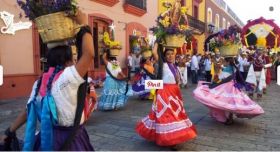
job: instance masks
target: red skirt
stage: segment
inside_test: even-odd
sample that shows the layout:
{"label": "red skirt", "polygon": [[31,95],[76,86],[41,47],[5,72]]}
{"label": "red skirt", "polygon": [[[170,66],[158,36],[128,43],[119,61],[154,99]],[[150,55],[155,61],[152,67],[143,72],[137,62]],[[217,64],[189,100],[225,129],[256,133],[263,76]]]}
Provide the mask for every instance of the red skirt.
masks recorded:
{"label": "red skirt", "polygon": [[197,135],[195,127],[188,117],[183,106],[183,102],[181,94],[178,85],[174,84],[164,84],[164,89],[157,91],[156,100],[152,106],[152,109],[149,115],[142,119],[142,121],[138,122],[136,128],[136,132],[141,136],[149,141],[153,141],[157,144],[161,146],[171,146],[179,144],[187,141],[196,137]]}

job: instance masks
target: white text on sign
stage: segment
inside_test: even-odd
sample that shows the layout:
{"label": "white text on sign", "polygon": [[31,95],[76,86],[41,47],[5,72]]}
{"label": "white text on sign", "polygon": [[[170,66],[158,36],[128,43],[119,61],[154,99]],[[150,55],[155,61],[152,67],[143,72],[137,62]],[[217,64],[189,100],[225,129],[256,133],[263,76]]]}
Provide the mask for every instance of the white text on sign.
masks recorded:
{"label": "white text on sign", "polygon": [[145,89],[163,89],[163,80],[145,80]]}

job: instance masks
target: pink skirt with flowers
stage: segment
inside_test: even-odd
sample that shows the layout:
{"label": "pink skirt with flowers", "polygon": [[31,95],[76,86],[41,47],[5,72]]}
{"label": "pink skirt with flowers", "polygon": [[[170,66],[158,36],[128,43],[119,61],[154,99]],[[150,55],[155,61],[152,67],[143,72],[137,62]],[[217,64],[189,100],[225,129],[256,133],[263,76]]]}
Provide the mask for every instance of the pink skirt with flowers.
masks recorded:
{"label": "pink skirt with flowers", "polygon": [[259,115],[264,113],[264,110],[255,102],[250,99],[246,94],[235,87],[234,86],[234,82],[232,81],[222,84],[210,90],[208,85],[203,85],[204,82],[200,81],[197,87],[193,92],[193,94],[194,98],[203,104],[207,106],[210,110],[210,115],[218,121],[222,122],[226,122],[226,121],[230,112],[241,118],[251,118]]}

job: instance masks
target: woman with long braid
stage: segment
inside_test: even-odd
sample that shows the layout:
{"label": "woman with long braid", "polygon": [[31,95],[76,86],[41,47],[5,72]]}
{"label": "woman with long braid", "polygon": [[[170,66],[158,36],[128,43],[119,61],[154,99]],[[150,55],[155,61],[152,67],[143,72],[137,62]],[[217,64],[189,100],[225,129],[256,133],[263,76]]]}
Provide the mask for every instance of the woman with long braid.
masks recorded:
{"label": "woman with long braid", "polygon": [[174,49],[169,48],[165,48],[164,54],[162,54],[163,50],[163,46],[156,44],[153,50],[154,59],[159,63],[159,74],[158,78],[163,80],[163,89],[161,89],[156,91],[156,97],[152,105],[152,109],[149,115],[144,118],[137,124],[136,129],[139,135],[148,140],[156,142],[157,145],[164,146],[174,146],[192,139],[196,137],[197,135],[195,127],[191,121],[188,117],[184,109],[182,96],[179,87],[180,76],[179,71],[175,64],[175,54]]}
{"label": "woman with long braid", "polygon": [[[38,150],[47,151],[69,150],[78,151],[90,151],[94,150],[90,142],[88,134],[84,126],[85,117],[83,113],[81,113],[81,119],[76,119],[77,109],[80,103],[78,99],[81,95],[80,88],[87,85],[85,79],[89,67],[93,61],[94,54],[93,41],[90,28],[85,26],[81,28],[76,37],[76,45],[78,49],[78,60],[77,64],[73,64],[71,47],[62,43],[58,44],[48,51],[47,63],[49,67],[48,71],[42,75],[42,77],[34,83],[33,89],[27,105],[27,110],[20,114],[21,119],[18,118],[12,126],[7,129],[7,133],[14,133],[26,120],[26,130],[23,150],[26,151]],[[86,15],[79,11],[75,19],[78,24],[86,24],[87,20]],[[37,125],[36,126],[38,119],[40,122],[40,134],[35,136]],[[76,120],[79,120],[77,131],[75,127]],[[74,136],[70,135],[75,132]],[[71,141],[67,142],[69,138]]]}
{"label": "woman with long braid", "polygon": [[263,109],[259,105],[253,101],[243,92],[240,90],[244,87],[248,90],[250,86],[245,83],[236,65],[233,57],[226,57],[224,60],[222,73],[219,76],[219,82],[217,83],[200,82],[197,88],[193,92],[194,98],[206,106],[210,109],[210,115],[215,119],[220,122],[227,124],[233,124],[233,113],[238,117],[243,118],[251,118],[259,115],[264,113]]}

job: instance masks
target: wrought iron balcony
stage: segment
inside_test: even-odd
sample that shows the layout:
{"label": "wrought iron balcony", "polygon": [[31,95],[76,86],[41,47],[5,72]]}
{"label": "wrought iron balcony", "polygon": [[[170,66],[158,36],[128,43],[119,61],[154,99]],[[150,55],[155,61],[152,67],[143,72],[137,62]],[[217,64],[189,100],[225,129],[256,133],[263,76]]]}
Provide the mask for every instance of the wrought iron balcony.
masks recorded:
{"label": "wrought iron balcony", "polygon": [[124,9],[125,12],[138,16],[140,16],[144,15],[147,11],[147,0],[125,0]]}
{"label": "wrought iron balcony", "polygon": [[199,34],[203,34],[205,32],[206,28],[206,24],[203,22],[193,17],[194,16],[187,15],[188,17],[189,27],[195,32],[193,33]]}

